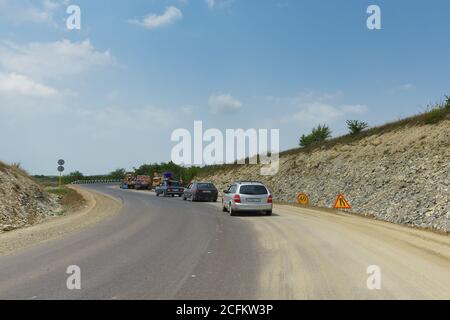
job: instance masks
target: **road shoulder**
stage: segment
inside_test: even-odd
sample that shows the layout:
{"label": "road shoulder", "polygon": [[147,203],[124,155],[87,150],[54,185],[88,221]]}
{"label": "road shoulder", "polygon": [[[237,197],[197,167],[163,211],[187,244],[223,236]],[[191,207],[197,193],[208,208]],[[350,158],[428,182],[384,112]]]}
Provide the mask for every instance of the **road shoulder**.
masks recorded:
{"label": "road shoulder", "polygon": [[122,207],[121,201],[105,194],[87,190],[77,186],[70,186],[82,195],[86,201],[85,205],[77,211],[66,216],[50,218],[43,222],[34,226],[5,233],[0,235],[0,256],[13,254],[21,250],[43,242],[53,240],[94,225],[118,213]]}

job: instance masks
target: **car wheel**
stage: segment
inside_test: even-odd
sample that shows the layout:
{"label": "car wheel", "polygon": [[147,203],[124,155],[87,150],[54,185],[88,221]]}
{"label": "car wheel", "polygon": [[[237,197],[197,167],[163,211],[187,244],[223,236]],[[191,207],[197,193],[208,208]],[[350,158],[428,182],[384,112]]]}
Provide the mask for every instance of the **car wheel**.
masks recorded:
{"label": "car wheel", "polygon": [[229,203],[228,211],[230,215],[230,216],[234,216],[236,215],[236,211],[234,210],[233,209],[231,203]]}
{"label": "car wheel", "polygon": [[186,201],[187,199],[187,198],[183,196],[183,201]]}
{"label": "car wheel", "polygon": [[227,212],[228,211],[226,207],[224,202],[222,200],[222,210],[223,212]]}
{"label": "car wheel", "polygon": [[272,216],[273,213],[272,210],[267,211],[265,212],[267,216]]}

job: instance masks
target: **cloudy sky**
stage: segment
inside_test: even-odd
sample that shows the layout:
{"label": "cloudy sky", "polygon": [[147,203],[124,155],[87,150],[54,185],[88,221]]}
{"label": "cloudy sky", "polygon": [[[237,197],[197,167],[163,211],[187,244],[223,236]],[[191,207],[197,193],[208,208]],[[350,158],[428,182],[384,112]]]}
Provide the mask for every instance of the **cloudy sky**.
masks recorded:
{"label": "cloudy sky", "polygon": [[[205,128],[280,128],[282,150],[296,147],[299,136],[321,122],[329,124],[335,136],[345,133],[345,119],[360,119],[376,125],[423,111],[429,103],[437,102],[450,92],[450,19],[450,3],[446,0],[422,1],[302,0],[138,0],[130,1],[0,0],[0,160],[19,163],[32,174],[55,174],[57,158],[66,158],[68,171],[79,170],[86,174],[105,173],[119,167],[131,168],[143,163],[169,161],[172,147],[171,132],[178,128],[192,129],[194,120],[203,120]],[[382,11],[382,30],[367,30],[367,6],[378,3]],[[81,6],[81,30],[66,29],[67,8],[71,3]]]}

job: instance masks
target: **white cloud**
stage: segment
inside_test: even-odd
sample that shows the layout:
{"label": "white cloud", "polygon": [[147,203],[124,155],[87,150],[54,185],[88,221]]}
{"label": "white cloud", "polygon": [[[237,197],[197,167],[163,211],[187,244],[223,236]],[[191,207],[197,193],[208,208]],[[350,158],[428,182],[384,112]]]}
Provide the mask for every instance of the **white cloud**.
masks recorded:
{"label": "white cloud", "polygon": [[235,1],[233,0],[205,0],[205,2],[209,9],[213,9],[221,7],[222,8],[226,7],[230,5]]}
{"label": "white cloud", "polygon": [[360,114],[364,113],[368,111],[368,107],[365,105],[358,104],[354,105],[345,105],[338,107],[345,113],[351,113]]}
{"label": "white cloud", "polygon": [[319,94],[312,92],[305,92],[294,98],[288,99],[280,99],[276,101],[277,105],[289,106],[295,110],[294,112],[281,118],[283,122],[297,122],[312,125],[316,125],[321,123],[325,123],[329,124],[343,119],[347,116],[354,114],[362,114],[368,111],[368,106],[361,104],[343,104],[338,102],[344,97],[343,92]]}
{"label": "white cloud", "polygon": [[96,51],[89,40],[78,42],[72,42],[68,40],[52,42],[45,43],[39,42],[30,43],[26,45],[20,45],[10,42],[6,42],[0,45],[0,66],[9,71],[40,78],[60,78],[64,76],[80,74],[95,66],[103,66],[115,63],[114,59],[109,51],[102,52]]}
{"label": "white cloud", "polygon": [[[74,117],[80,121],[82,130],[86,130],[97,137],[107,137],[114,133],[130,130],[134,132],[143,132],[154,131],[159,129],[168,128],[175,125],[179,118],[174,115],[173,111],[155,107],[133,108],[117,106],[111,106],[106,108],[96,109],[98,108],[88,109],[76,109]],[[152,125],[148,126],[150,122]]]}
{"label": "white cloud", "polygon": [[318,102],[314,102],[310,103],[307,103],[299,106],[299,110],[284,120],[291,121],[309,123],[329,123],[335,121],[340,115],[339,109],[331,105]]}
{"label": "white cloud", "polygon": [[409,83],[403,85],[402,84],[401,89],[406,90],[411,90],[415,88],[415,86],[413,84]]}
{"label": "white cloud", "polygon": [[29,78],[25,76],[14,73],[4,74],[0,72],[0,92],[4,94],[11,95],[35,96],[40,97],[52,97],[58,95],[57,90],[53,88],[40,83],[38,83]]}
{"label": "white cloud", "polygon": [[206,0],[206,2],[207,6],[211,9],[214,8],[216,3],[215,4],[215,0]]}
{"label": "white cloud", "polygon": [[169,25],[183,18],[183,13],[177,8],[173,6],[168,6],[163,14],[159,15],[152,13],[146,16],[141,20],[131,20],[128,22],[136,24],[149,29],[153,29]]}
{"label": "white cloud", "polygon": [[61,10],[63,5],[68,5],[68,0],[44,0],[36,1],[32,4],[27,1],[20,1],[0,0],[0,7],[2,10],[1,14],[14,21],[14,23],[42,23],[51,25],[56,27],[55,16],[58,10]]}
{"label": "white cloud", "polygon": [[234,98],[229,94],[212,94],[209,99],[209,103],[210,111],[214,114],[222,114],[235,112],[241,109],[242,107],[242,103],[236,99]]}
{"label": "white cloud", "polygon": [[413,90],[417,87],[414,84],[410,83],[406,83],[395,87],[394,87],[388,91],[391,94],[396,94]]}

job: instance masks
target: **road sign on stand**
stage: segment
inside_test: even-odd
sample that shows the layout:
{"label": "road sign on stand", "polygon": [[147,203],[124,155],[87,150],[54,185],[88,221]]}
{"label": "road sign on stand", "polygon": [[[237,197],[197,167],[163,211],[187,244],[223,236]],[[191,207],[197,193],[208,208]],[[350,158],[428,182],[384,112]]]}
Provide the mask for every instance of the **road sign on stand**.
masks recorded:
{"label": "road sign on stand", "polygon": [[309,199],[308,195],[302,193],[297,196],[297,203],[303,205],[307,206],[308,204],[309,206]]}
{"label": "road sign on stand", "polygon": [[61,187],[62,183],[62,173],[63,173],[65,169],[63,165],[65,164],[65,161],[63,159],[59,159],[57,163],[58,163],[58,167],[57,169],[60,174],[59,177],[59,187]]}
{"label": "road sign on stand", "polygon": [[345,198],[344,195],[340,194],[337,198],[333,207],[336,209],[351,209],[351,207],[349,203]]}

